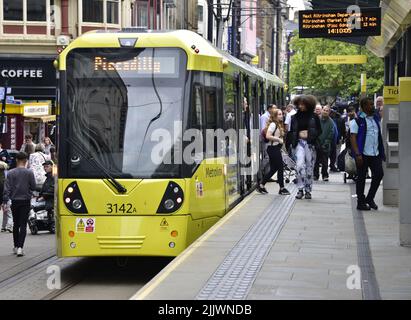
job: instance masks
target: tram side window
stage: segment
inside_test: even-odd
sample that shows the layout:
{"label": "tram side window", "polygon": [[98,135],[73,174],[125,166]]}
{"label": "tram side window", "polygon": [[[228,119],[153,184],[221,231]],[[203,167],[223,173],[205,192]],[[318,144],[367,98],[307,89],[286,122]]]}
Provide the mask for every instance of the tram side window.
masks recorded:
{"label": "tram side window", "polygon": [[231,128],[235,129],[236,125],[235,124],[235,109],[234,107],[236,102],[235,93],[234,81],[233,77],[232,77],[228,75],[224,75],[224,130],[231,129]]}
{"label": "tram side window", "polygon": [[195,85],[193,91],[193,104],[191,116],[191,127],[194,128],[199,129],[201,130],[203,126],[202,111],[203,101],[203,95],[201,86]]}

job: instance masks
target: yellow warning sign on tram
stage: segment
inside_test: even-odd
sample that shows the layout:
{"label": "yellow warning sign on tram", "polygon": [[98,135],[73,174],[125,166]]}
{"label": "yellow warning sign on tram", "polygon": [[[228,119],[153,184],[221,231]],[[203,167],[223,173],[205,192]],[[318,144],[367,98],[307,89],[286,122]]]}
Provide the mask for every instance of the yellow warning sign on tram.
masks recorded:
{"label": "yellow warning sign on tram", "polygon": [[84,232],[85,228],[85,225],[82,218],[77,218],[76,221],[77,219],[76,224],[76,231],[79,232]]}
{"label": "yellow warning sign on tram", "polygon": [[320,55],[318,56],[317,57],[317,64],[362,64],[367,62],[367,56],[365,55]]}
{"label": "yellow warning sign on tram", "polygon": [[169,225],[166,219],[164,218],[163,218],[160,224],[161,227],[168,227]]}

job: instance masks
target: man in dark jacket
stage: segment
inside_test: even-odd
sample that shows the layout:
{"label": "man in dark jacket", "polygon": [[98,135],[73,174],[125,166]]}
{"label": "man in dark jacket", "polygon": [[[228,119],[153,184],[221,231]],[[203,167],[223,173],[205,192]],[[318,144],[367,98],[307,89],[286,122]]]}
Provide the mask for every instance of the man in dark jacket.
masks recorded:
{"label": "man in dark jacket", "polygon": [[317,151],[317,159],[314,170],[314,180],[319,180],[319,169],[320,163],[322,168],[321,171],[322,177],[324,181],[329,181],[328,168],[328,161],[330,154],[331,146],[334,134],[334,127],[333,122],[330,117],[330,107],[326,105],[322,111],[322,115],[320,120],[322,132],[318,139],[319,141],[319,147]]}
{"label": "man in dark jacket", "polygon": [[42,197],[45,201],[45,210],[47,210],[48,214],[49,221],[51,221],[53,226],[54,226],[53,208],[54,208],[54,178],[52,174],[53,168],[53,162],[49,160],[48,160],[42,164],[46,173],[46,179],[42,186],[42,188],[40,192],[40,197]]}
{"label": "man in dark jacket", "polygon": [[338,156],[341,150],[341,147],[344,142],[345,137],[346,133],[345,123],[340,113],[336,112],[338,111],[334,109],[330,111],[330,116],[334,122],[336,126],[337,130],[337,135],[334,140],[335,141],[331,144],[330,159],[330,170],[333,172],[338,172],[336,165],[337,156]]}
{"label": "man in dark jacket", "polygon": [[50,209],[48,208],[53,208],[54,204],[54,178],[52,174],[53,166],[54,165],[52,161],[48,160],[47,161],[43,163],[43,167],[46,173],[46,179],[42,186],[40,193],[40,195],[46,202],[46,210]]}

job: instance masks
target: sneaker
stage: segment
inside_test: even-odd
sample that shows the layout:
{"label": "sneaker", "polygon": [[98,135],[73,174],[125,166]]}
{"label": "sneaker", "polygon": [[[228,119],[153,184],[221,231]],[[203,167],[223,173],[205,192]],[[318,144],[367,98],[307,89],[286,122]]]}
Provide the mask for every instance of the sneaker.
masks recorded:
{"label": "sneaker", "polygon": [[295,195],[296,199],[302,199],[304,195],[304,194],[303,190],[299,190],[297,193],[296,197]]}
{"label": "sneaker", "polygon": [[369,211],[371,210],[369,205],[365,203],[358,203],[357,206],[357,210],[364,211]]}
{"label": "sneaker", "polygon": [[268,194],[268,192],[265,187],[261,187],[259,184],[257,187],[257,191],[262,194]]}
{"label": "sneaker", "polygon": [[13,253],[16,254],[17,254],[17,252],[18,248],[16,247],[13,248]]}
{"label": "sneaker", "polygon": [[367,200],[366,202],[369,206],[371,209],[378,210],[378,205],[373,201],[375,200]]}
{"label": "sneaker", "polygon": [[24,256],[24,253],[22,248],[18,248],[17,251],[17,256],[19,257]]}
{"label": "sneaker", "polygon": [[13,230],[10,228],[6,228],[6,231],[10,232],[8,233],[13,233]]}
{"label": "sneaker", "polygon": [[6,230],[7,229],[3,228],[2,227],[1,232],[6,232]]}
{"label": "sneaker", "polygon": [[290,192],[284,187],[285,188],[281,188],[279,191],[279,194],[282,195],[290,195]]}
{"label": "sneaker", "polygon": [[305,199],[312,199],[311,193],[310,192],[306,192],[305,195]]}
{"label": "sneaker", "polygon": [[328,182],[329,181],[329,177],[323,177],[323,181]]}

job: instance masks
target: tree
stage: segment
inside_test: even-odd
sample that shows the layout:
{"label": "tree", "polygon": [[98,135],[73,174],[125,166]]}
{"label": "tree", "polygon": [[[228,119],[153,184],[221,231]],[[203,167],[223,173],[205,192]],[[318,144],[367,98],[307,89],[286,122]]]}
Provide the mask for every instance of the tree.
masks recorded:
{"label": "tree", "polygon": [[[302,86],[310,88],[307,92],[322,96],[339,96],[343,97],[358,96],[360,93],[360,80],[362,71],[367,74],[367,93],[372,94],[380,91],[383,85],[384,69],[383,60],[375,56],[365,48],[361,46],[344,42],[320,38],[300,39],[296,34],[291,41],[290,48],[294,53],[291,58],[290,73],[290,89],[298,86]],[[316,59],[317,55],[356,55],[363,54],[367,55],[367,63],[354,65],[352,64],[317,64]]]}

